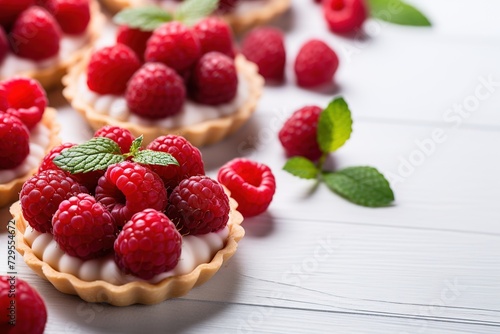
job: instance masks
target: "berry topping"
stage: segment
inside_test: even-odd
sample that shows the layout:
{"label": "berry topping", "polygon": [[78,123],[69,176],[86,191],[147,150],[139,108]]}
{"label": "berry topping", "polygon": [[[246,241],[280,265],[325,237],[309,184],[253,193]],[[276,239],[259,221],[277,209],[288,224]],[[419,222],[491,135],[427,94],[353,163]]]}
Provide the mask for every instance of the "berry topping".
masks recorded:
{"label": "berry topping", "polygon": [[122,44],[116,44],[116,45],[99,49],[92,54],[87,71],[87,84],[90,90],[100,94],[111,94],[120,95],[124,93],[126,89],[128,81],[137,70],[141,67],[141,63],[136,54],[128,47]]}
{"label": "berry topping", "polygon": [[33,5],[34,5],[35,1],[33,0],[2,0],[0,3],[1,8],[0,13],[0,24],[7,30],[14,22],[21,12]]}
{"label": "berry topping", "polygon": [[131,146],[135,138],[129,130],[116,126],[106,125],[95,132],[94,137],[103,137],[108,138],[112,140],[120,146],[121,153],[128,153]]}
{"label": "berry topping", "polygon": [[327,45],[323,41],[313,39],[304,44],[300,50],[296,58],[294,67],[298,85],[305,87],[311,87],[325,84],[332,81],[334,74],[338,67],[339,61],[335,52]]}
{"label": "berry topping", "polygon": [[[15,334],[27,333],[34,334],[43,334],[47,320],[47,312],[45,304],[39,293],[25,281],[15,276],[8,276],[0,275],[0,308],[2,311],[2,315],[0,318],[0,333]],[[11,323],[12,319],[15,319],[15,327]]]}
{"label": "berry topping", "polygon": [[150,208],[162,211],[166,208],[167,202],[167,194],[162,181],[159,176],[148,168],[132,162],[125,161],[108,167],[103,177],[100,178],[95,191],[95,198],[109,209],[118,227],[122,227],[134,214],[147,208]]}
{"label": "berry topping", "polygon": [[125,224],[121,232],[119,233],[114,245],[115,255],[115,261],[118,266],[123,272],[134,275],[145,280],[150,279],[156,275],[173,269],[177,264],[181,255],[182,238],[175,226],[165,214],[152,209],[147,209],[137,213]]}
{"label": "berry topping", "polygon": [[322,109],[316,106],[306,106],[294,112],[290,118],[285,123],[279,133],[279,139],[286,152],[287,157],[302,156],[314,161],[321,157],[322,153],[317,141],[317,132],[318,120],[321,113]]}
{"label": "berry topping", "polygon": [[169,165],[165,166],[157,165],[153,165],[147,166],[159,175],[163,181],[168,192],[171,192],[182,180],[192,176],[205,174],[202,158],[200,151],[190,143],[183,137],[175,135],[165,135],[157,138],[148,145],[146,149],[168,153],[169,153],[176,159],[179,165]]}
{"label": "berry topping", "polygon": [[195,34],[180,22],[173,21],[166,23],[155,29],[152,35],[147,42],[145,57],[146,61],[151,62],[161,62],[172,68],[180,73],[190,68],[199,58],[201,53],[200,44]]}
{"label": "berry topping", "polygon": [[222,186],[216,181],[206,176],[194,176],[183,180],[173,191],[169,198],[169,204],[167,208],[167,216],[174,222],[181,233],[195,235],[218,231],[226,226],[229,218],[229,200]]}
{"label": "berry topping", "polygon": [[2,26],[0,26],[0,62],[1,64],[9,51],[9,46],[7,36]]}
{"label": "berry topping", "polygon": [[50,0],[46,2],[46,7],[54,16],[54,17],[59,24],[63,32],[68,34],[79,35],[85,31],[90,21],[90,11],[89,0]]}
{"label": "berry topping", "polygon": [[118,28],[116,41],[129,47],[135,52],[139,59],[144,60],[144,52],[145,54],[147,40],[148,40],[152,33],[151,31],[143,31],[139,29],[133,28],[126,25],[123,25]]}
{"label": "berry topping", "polygon": [[222,14],[232,12],[235,8],[238,0],[220,0],[218,6],[217,11]]}
{"label": "berry topping", "polygon": [[163,118],[174,115],[180,112],[184,103],[186,94],[184,84],[182,78],[172,69],[161,63],[146,63],[133,75],[129,82],[125,95],[128,107],[131,112],[143,117],[153,119]]}
{"label": "berry topping", "polygon": [[227,23],[220,18],[212,17],[208,17],[197,23],[192,29],[198,38],[201,48],[201,53],[204,54],[213,51],[217,51],[226,55],[232,58],[234,57],[233,46],[233,37],[231,29]]}
{"label": "berry topping", "polygon": [[195,101],[205,104],[215,105],[231,101],[236,96],[238,85],[238,78],[234,62],[234,60],[218,52],[209,52],[201,57],[195,67],[190,82],[190,93]]}
{"label": "berry topping", "polygon": [[58,208],[59,204],[64,200],[78,194],[87,192],[87,189],[61,171],[53,170],[47,170],[33,176],[25,182],[20,193],[20,199],[23,215],[31,227],[38,231],[43,233],[52,231],[52,217]]}
{"label": "berry topping", "polygon": [[323,0],[323,8],[324,16],[331,31],[342,34],[350,33],[359,30],[366,19],[368,14],[368,11],[364,0]]}
{"label": "berry topping", "polygon": [[286,60],[286,53],[284,45],[284,39],[282,31],[276,28],[267,27],[253,29],[244,39],[241,49],[242,54],[249,60],[257,64],[260,74],[267,80],[282,81],[284,77],[284,72]]}
{"label": "berry topping", "polygon": [[10,38],[12,51],[20,57],[35,60],[43,60],[54,56],[58,54],[59,50],[61,35],[61,30],[57,22],[50,13],[41,7],[33,6],[22,12],[15,22],[10,33]]}
{"label": "berry topping", "polygon": [[270,168],[263,164],[246,159],[238,158],[230,161],[220,168],[218,175],[218,181],[229,189],[233,198],[238,202],[238,210],[243,216],[248,217],[257,215],[265,211],[271,203],[276,188],[275,179]]}
{"label": "berry topping", "polygon": [[0,170],[5,169],[11,169],[17,167],[25,160],[28,155],[30,150],[29,143],[29,132],[25,125],[16,117],[0,111]]}
{"label": "berry topping", "polygon": [[63,251],[70,255],[85,260],[96,258],[106,254],[113,249],[113,245],[118,231],[114,223],[113,217],[102,204],[96,202],[95,198],[88,194],[83,193],[66,199],[60,203],[52,221],[54,239]]}

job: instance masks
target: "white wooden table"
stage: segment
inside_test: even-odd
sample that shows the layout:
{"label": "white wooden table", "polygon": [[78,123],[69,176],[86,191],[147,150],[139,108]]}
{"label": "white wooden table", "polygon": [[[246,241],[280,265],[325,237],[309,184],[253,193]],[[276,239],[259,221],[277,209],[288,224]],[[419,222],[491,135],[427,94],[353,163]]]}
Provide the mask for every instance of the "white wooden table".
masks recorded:
{"label": "white wooden table", "polygon": [[[332,91],[314,92],[296,88],[290,71],[286,85],[267,88],[254,117],[240,132],[221,143],[202,150],[208,173],[214,177],[220,166],[231,158],[242,155],[268,164],[276,175],[278,189],[269,212],[244,222],[246,233],[236,254],[210,281],[181,298],[150,306],[115,307],[86,303],[76,297],[62,294],[30,271],[18,256],[18,274],[38,289],[46,301],[49,314],[47,333],[438,333],[500,333],[500,150],[500,2],[483,0],[412,1],[433,21],[433,29],[409,28],[371,21],[365,25],[369,37],[361,39],[340,38],[327,32],[318,7],[309,0],[294,0],[292,11],[276,23],[288,30],[286,40],[290,66],[299,47],[305,40],[315,37],[327,41],[339,54],[341,64]],[[286,117],[301,106],[312,104],[323,106],[335,95],[344,95],[353,112],[354,130],[352,137],[333,157],[332,164],[341,167],[368,164],[376,167],[391,179],[397,200],[391,208],[371,209],[356,206],[332,194],[323,185],[313,191],[313,183],[295,178],[280,170],[285,161],[276,133]],[[59,108],[63,140],[81,142],[91,136],[91,132],[59,94],[52,94],[50,103]],[[0,269],[6,271],[6,230],[1,228]],[[7,214],[2,212],[2,226],[6,226]]]}

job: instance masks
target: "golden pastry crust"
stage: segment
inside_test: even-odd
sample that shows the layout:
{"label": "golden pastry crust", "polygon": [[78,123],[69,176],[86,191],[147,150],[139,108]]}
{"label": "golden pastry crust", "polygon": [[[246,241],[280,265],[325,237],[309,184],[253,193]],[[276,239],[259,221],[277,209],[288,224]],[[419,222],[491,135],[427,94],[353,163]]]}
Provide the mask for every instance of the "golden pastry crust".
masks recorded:
{"label": "golden pastry crust", "polygon": [[[101,34],[105,21],[105,16],[101,13],[99,5],[96,0],[92,0],[90,3],[91,13],[91,20],[88,27],[88,41],[85,47],[83,47],[75,51],[72,55],[52,66],[45,68],[21,72],[16,74],[16,75],[29,77],[39,81],[42,86],[47,90],[61,85],[61,80],[62,78],[69,68],[80,60],[93,45],[93,44]],[[0,77],[0,81],[7,78]]]}
{"label": "golden pastry crust", "polygon": [[28,223],[23,218],[19,202],[14,203],[9,210],[16,221],[17,235],[16,249],[23,257],[26,264],[40,276],[53,284],[55,288],[64,293],[77,295],[87,302],[105,302],[117,306],[127,306],[133,304],[155,304],[171,298],[179,297],[186,294],[193,288],[202,284],[212,277],[220,268],[236,251],[238,242],[244,235],[244,229],[240,225],[243,220],[242,215],[236,210],[237,204],[230,196],[229,233],[224,247],[217,252],[209,263],[199,264],[190,274],[169,277],[155,284],[148,283],[141,281],[132,282],[117,286],[101,280],[89,282],[81,280],[73,275],[59,272],[38,258],[25,240],[24,235]]}
{"label": "golden pastry crust", "polygon": [[[38,166],[32,170],[28,173],[5,184],[0,184],[0,207],[2,207],[12,203],[19,198],[19,193],[25,181],[33,175],[38,170]],[[60,126],[56,120],[56,110],[52,108],[46,108],[43,117],[41,121],[43,125],[47,127],[50,131],[50,138],[49,144],[45,151],[45,155],[55,146],[59,145],[61,141],[59,137]]]}
{"label": "golden pastry crust", "polygon": [[249,119],[255,109],[261,94],[264,82],[263,78],[259,75],[256,65],[246,60],[242,55],[238,55],[235,60],[236,67],[239,74],[241,74],[246,81],[248,89],[247,98],[245,102],[238,110],[231,114],[223,117],[204,121],[199,123],[187,126],[175,128],[167,128],[155,126],[146,126],[134,123],[119,120],[107,115],[96,112],[93,107],[86,102],[79,93],[78,88],[80,75],[85,72],[89,57],[85,57],[85,60],[75,65],[63,79],[64,88],[63,94],[73,107],[85,117],[95,131],[105,125],[113,125],[128,129],[136,136],[143,135],[145,145],[161,135],[171,134],[181,135],[196,146],[201,146],[216,143],[237,130]]}

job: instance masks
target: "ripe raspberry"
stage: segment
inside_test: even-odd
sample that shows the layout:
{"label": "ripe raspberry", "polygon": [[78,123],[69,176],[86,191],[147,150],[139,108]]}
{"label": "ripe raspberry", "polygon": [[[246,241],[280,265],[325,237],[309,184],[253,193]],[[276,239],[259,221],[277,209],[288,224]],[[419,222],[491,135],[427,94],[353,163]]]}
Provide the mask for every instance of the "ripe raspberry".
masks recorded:
{"label": "ripe raspberry", "polygon": [[113,245],[118,231],[112,216],[103,205],[97,202],[91,195],[82,193],[63,201],[59,204],[58,209],[54,215],[52,221],[54,239],[62,250],[68,254],[79,258],[85,260],[96,258],[104,255],[113,249]]}
{"label": "ripe raspberry", "polygon": [[178,162],[180,166],[174,165],[163,166],[157,165],[150,165],[149,168],[158,174],[164,183],[168,193],[170,193],[182,180],[192,176],[205,174],[203,161],[199,150],[183,137],[175,135],[165,135],[157,138],[148,145],[146,149],[168,153],[170,153]]}
{"label": "ripe raspberry", "polygon": [[323,13],[329,27],[332,32],[343,34],[354,32],[360,29],[368,15],[368,10],[364,0],[323,0]]}
{"label": "ripe raspberry", "polygon": [[229,57],[234,58],[233,43],[233,37],[231,29],[227,23],[221,19],[216,17],[209,17],[200,21],[193,27],[193,31],[196,35],[200,43],[201,49],[201,53],[204,54],[214,50],[224,54]]}
{"label": "ripe raspberry", "polygon": [[128,47],[122,44],[116,44],[116,45],[99,49],[92,54],[87,71],[87,84],[90,90],[100,94],[111,94],[120,95],[124,93],[126,89],[128,81],[132,76],[141,66],[141,62],[133,51]]}
{"label": "ripe raspberry", "polygon": [[200,44],[195,34],[180,22],[173,22],[168,22],[155,29],[152,35],[147,42],[145,54],[145,60],[148,62],[161,62],[177,71],[179,74],[188,69],[197,61],[200,56],[201,52]]}
{"label": "ripe raspberry", "polygon": [[34,5],[35,1],[33,0],[2,0],[1,2],[0,21],[0,25],[4,27],[6,31],[9,29],[21,12],[33,5]]}
{"label": "ripe raspberry", "polygon": [[243,216],[248,217],[254,216],[263,212],[267,209],[271,202],[276,189],[275,179],[270,168],[263,164],[242,158],[236,158],[222,166],[218,173],[218,178],[219,182],[227,187],[230,191],[232,196],[238,203],[238,210]]}
{"label": "ripe raspberry", "polygon": [[63,32],[67,34],[79,35],[85,31],[90,21],[90,9],[89,0],[49,0],[44,3],[49,12],[51,13],[59,24]]}
{"label": "ripe raspberry", "polygon": [[134,51],[140,60],[144,61],[144,54],[146,49],[146,45],[147,41],[152,34],[152,31],[142,31],[142,30],[129,27],[130,26],[123,25],[118,28],[116,42],[126,45]]}
{"label": "ripe raspberry", "polygon": [[100,178],[95,191],[95,198],[109,209],[115,221],[116,225],[120,228],[136,213],[145,209],[150,208],[163,211],[167,204],[167,194],[162,181],[159,176],[148,168],[132,162],[126,161],[109,166],[103,177]]}
{"label": "ripe raspberry", "polygon": [[152,209],[146,209],[137,213],[124,225],[123,230],[119,233],[114,245],[115,257],[115,262],[122,271],[128,274],[132,274],[138,277],[146,280],[150,279],[156,275],[174,269],[178,262],[181,254],[182,237],[168,217],[162,213]]}
{"label": "ripe raspberry", "polygon": [[53,170],[47,170],[33,176],[24,183],[20,193],[20,199],[23,216],[27,220],[31,227],[38,231],[43,233],[52,231],[52,217],[59,205],[62,201],[80,193],[86,193],[87,189],[61,171]]}
{"label": "ripe raspberry", "polygon": [[94,137],[103,137],[108,138],[112,140],[118,144],[122,153],[128,153],[131,145],[135,138],[129,130],[116,126],[106,125],[95,132]]}
{"label": "ripe raspberry", "polygon": [[[26,333],[35,334],[43,334],[47,320],[47,312],[45,304],[39,293],[25,281],[15,276],[8,276],[0,275],[0,308],[2,311],[0,318],[0,332],[10,334],[22,334]],[[11,321],[15,321],[15,326],[10,324]]]}
{"label": "ripe raspberry", "polygon": [[318,120],[321,113],[322,109],[316,106],[306,106],[294,112],[290,118],[285,123],[279,133],[279,139],[286,152],[288,157],[298,156],[302,156],[314,161],[320,158],[322,154],[317,141],[317,130]]}
{"label": "ripe raspberry", "polygon": [[32,129],[42,118],[48,102],[45,91],[39,83],[33,79],[20,77],[16,77],[0,83],[0,111],[3,107],[6,112],[18,117],[29,129]]}
{"label": "ripe raspberry", "polygon": [[7,36],[2,26],[0,26],[0,62],[1,64],[9,51],[9,46]]}
{"label": "ripe raspberry", "polygon": [[215,105],[231,101],[236,96],[238,85],[238,78],[234,62],[234,60],[218,52],[209,52],[201,57],[195,67],[190,80],[190,93],[195,101],[204,104]]}
{"label": "ripe raspberry", "polygon": [[11,49],[20,57],[35,60],[42,60],[58,55],[61,36],[61,29],[51,14],[41,7],[34,6],[24,10],[16,20],[10,33]]}
{"label": "ripe raspberry", "polygon": [[26,158],[30,152],[29,139],[29,132],[25,125],[16,117],[0,111],[0,170],[5,169],[11,169],[20,165]]}
{"label": "ripe raspberry", "polygon": [[260,74],[267,80],[282,81],[284,78],[284,74],[286,59],[286,51],[284,45],[284,39],[283,32],[277,28],[267,27],[253,29],[244,39],[241,50],[242,54],[249,60],[257,64]]}
{"label": "ripe raspberry", "polygon": [[234,11],[234,10],[236,6],[237,0],[220,0],[218,5],[217,12],[220,14],[225,14]]}
{"label": "ripe raspberry", "polygon": [[186,234],[198,235],[218,231],[226,226],[229,218],[229,200],[222,186],[216,181],[206,176],[193,176],[182,181],[173,191],[169,198],[169,204],[166,211],[168,217],[174,222],[181,233]]}
{"label": "ripe raspberry", "polygon": [[323,41],[313,39],[304,44],[300,50],[296,58],[294,67],[298,85],[305,87],[312,87],[331,82],[338,67],[339,61],[335,52],[327,45]]}
{"label": "ripe raspberry", "polygon": [[125,95],[128,107],[131,112],[143,117],[151,119],[155,119],[162,118],[174,115],[180,112],[184,103],[186,94],[183,80],[174,70],[161,63],[146,63],[132,76],[128,84]]}

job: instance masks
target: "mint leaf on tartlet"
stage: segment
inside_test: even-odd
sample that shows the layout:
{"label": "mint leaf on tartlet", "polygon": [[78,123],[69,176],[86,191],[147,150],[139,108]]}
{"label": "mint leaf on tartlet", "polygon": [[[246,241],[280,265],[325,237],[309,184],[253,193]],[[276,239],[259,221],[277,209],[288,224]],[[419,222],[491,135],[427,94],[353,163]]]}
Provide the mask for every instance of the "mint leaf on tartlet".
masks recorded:
{"label": "mint leaf on tartlet", "polygon": [[133,157],[133,161],[141,164],[154,165],[160,165],[164,166],[171,165],[179,165],[176,159],[170,154],[163,152],[156,151],[150,150],[142,150],[137,152],[137,154]]}
{"label": "mint leaf on tartlet", "polygon": [[400,0],[368,0],[368,4],[370,11],[372,17],[396,24],[410,26],[420,26],[422,27],[431,26],[431,23],[427,17],[415,7]]}
{"label": "mint leaf on tartlet", "polygon": [[196,24],[196,22],[212,13],[217,9],[220,0],[184,0],[180,5],[174,12],[174,20],[183,22],[188,25]]}

